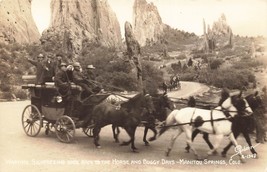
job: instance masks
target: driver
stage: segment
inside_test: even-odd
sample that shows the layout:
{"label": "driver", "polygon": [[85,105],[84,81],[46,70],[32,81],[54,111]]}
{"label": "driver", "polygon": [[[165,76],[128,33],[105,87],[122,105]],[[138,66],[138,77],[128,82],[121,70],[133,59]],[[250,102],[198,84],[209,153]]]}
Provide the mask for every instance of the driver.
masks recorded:
{"label": "driver", "polygon": [[89,95],[93,94],[92,88],[89,87],[89,84],[86,78],[82,72],[80,63],[79,62],[75,62],[73,65],[74,69],[73,74],[73,82],[78,85],[82,87],[87,94]]}

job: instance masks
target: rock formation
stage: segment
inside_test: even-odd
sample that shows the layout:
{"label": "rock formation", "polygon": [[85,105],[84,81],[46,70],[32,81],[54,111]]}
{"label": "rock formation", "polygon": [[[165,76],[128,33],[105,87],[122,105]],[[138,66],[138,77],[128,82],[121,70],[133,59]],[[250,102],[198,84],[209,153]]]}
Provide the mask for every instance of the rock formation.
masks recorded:
{"label": "rock formation", "polygon": [[9,43],[31,43],[36,42],[39,40],[40,36],[36,25],[33,19],[31,12],[31,0],[4,0],[0,1],[0,42]]}
{"label": "rock formation", "polygon": [[231,48],[233,43],[232,39],[233,37],[233,35],[231,27],[227,24],[225,15],[223,13],[220,18],[216,21],[214,22],[212,28],[208,25],[207,31],[206,29],[206,25],[204,20],[203,18],[204,34],[204,45],[206,52],[210,52],[214,51],[216,47],[227,47]]}
{"label": "rock formation", "polygon": [[141,46],[147,45],[147,44],[159,41],[162,36],[164,27],[164,25],[158,11],[156,6],[152,3],[147,3],[146,0],[135,0],[133,10],[133,30],[135,37]]}
{"label": "rock formation", "polygon": [[78,54],[82,48],[83,43],[86,42],[96,43],[102,45],[106,47],[119,47],[122,45],[120,27],[119,23],[115,14],[112,10],[107,1],[108,0],[85,0],[81,1],[77,0],[51,0],[51,22],[49,28],[43,33],[41,41],[43,45],[56,38],[60,42],[63,49],[69,53]]}
{"label": "rock formation", "polygon": [[142,77],[142,69],[140,61],[140,57],[141,53],[140,49],[140,45],[136,39],[134,34],[133,31],[131,24],[128,22],[126,22],[125,25],[125,37],[127,49],[127,53],[131,64],[133,67],[133,73],[136,73],[137,78],[139,82],[139,89],[141,92],[143,88]]}

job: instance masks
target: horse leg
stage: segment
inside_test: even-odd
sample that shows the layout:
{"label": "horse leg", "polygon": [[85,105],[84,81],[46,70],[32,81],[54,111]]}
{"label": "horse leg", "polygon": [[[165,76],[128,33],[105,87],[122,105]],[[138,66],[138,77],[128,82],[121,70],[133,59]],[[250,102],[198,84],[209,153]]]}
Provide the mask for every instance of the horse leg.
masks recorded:
{"label": "horse leg", "polygon": [[150,130],[151,128],[151,130],[154,134],[154,136],[149,138],[149,141],[153,141],[156,140],[157,133],[157,129],[156,131],[155,126],[151,127],[149,127]]}
{"label": "horse leg", "polygon": [[244,132],[242,132],[246,140],[246,141],[248,144],[250,148],[251,153],[257,158],[257,156],[258,158],[257,153],[251,143],[251,141],[248,133]]}
{"label": "horse leg", "polygon": [[223,134],[218,134],[220,135],[215,135],[215,145],[213,149],[209,151],[208,152],[207,154],[209,155],[216,154],[218,147],[219,147],[222,140],[224,136]]}
{"label": "horse leg", "polygon": [[135,142],[134,144],[135,138],[135,134],[137,126],[136,126],[132,128],[131,137],[131,141],[132,139],[131,143],[131,147],[133,152],[138,152],[136,151],[137,149],[135,146]]}
{"label": "horse leg", "polygon": [[[197,159],[201,159],[194,147],[192,146],[193,138],[192,136],[193,134],[191,129],[185,129],[184,132],[185,130],[186,137],[186,141],[190,148],[193,152]],[[197,135],[196,133],[194,137]]]}
{"label": "horse leg", "polygon": [[147,126],[145,126],[144,133],[143,140],[145,144],[145,146],[149,146],[149,143],[146,139],[147,134],[149,127]]}
{"label": "horse leg", "polygon": [[[116,127],[113,123],[112,128],[113,134],[113,138],[114,138],[116,143],[119,143],[118,136],[119,133],[117,131],[117,134],[115,130],[116,128]],[[118,128],[118,127],[117,126],[117,128]]]}
{"label": "horse leg", "polygon": [[[200,133],[200,130],[196,129],[193,131],[191,138],[192,136],[192,142],[193,142],[195,137]],[[189,153],[190,147],[188,143],[186,147],[187,148],[185,148],[187,152],[188,153]]]}
{"label": "horse leg", "polygon": [[[220,154],[224,157],[226,157],[227,152],[233,144],[231,141],[223,150],[224,151]],[[239,136],[240,132],[234,132],[234,137],[237,138]]]}
{"label": "horse leg", "polygon": [[169,147],[168,147],[166,152],[166,156],[170,156],[169,155],[173,147],[174,143],[177,138],[182,132],[181,128],[178,128],[178,130],[176,134],[172,136],[171,141]]}
{"label": "horse leg", "polygon": [[130,144],[131,143],[132,144],[131,147],[134,153],[137,149],[134,144],[135,135],[136,127],[138,126],[133,126],[135,127],[129,127],[125,128],[126,131],[130,138],[130,140],[126,142],[124,142],[126,141],[122,142],[121,146],[126,146]]}
{"label": "horse leg", "polygon": [[[239,150],[240,148],[240,144],[239,146],[235,138],[233,133],[232,132],[229,136],[229,138],[234,145],[236,150]],[[242,151],[238,151],[238,155],[240,156],[240,161],[243,163],[245,163],[245,160],[242,154]]]}
{"label": "horse leg", "polygon": [[209,134],[208,133],[204,133],[203,136],[204,141],[205,140],[211,150],[212,149],[214,148],[212,144],[209,140]]}
{"label": "horse leg", "polygon": [[101,148],[100,144],[98,143],[99,139],[99,134],[101,130],[102,129],[96,126],[93,130],[94,143],[97,148]]}

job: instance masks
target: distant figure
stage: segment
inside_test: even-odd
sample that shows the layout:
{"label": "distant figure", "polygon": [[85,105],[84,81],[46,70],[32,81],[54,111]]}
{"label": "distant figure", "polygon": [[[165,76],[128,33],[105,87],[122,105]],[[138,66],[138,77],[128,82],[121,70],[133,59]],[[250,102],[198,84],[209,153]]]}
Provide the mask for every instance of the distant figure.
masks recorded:
{"label": "distant figure", "polygon": [[49,70],[48,69],[45,65],[43,59],[44,59],[44,55],[43,54],[39,54],[37,57],[37,61],[33,60],[29,58],[27,60],[32,64],[35,66],[36,66],[36,79],[35,84],[44,84],[44,74],[45,70]]}
{"label": "distant figure", "polygon": [[192,96],[190,96],[187,104],[189,108],[190,107],[196,107],[196,101],[194,97]]}

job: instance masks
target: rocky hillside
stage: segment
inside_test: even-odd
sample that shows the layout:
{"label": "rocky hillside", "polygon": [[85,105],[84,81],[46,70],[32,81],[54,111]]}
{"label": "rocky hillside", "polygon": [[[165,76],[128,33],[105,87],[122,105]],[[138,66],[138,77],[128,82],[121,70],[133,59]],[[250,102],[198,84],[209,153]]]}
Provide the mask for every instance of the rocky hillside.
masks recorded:
{"label": "rocky hillside", "polygon": [[122,45],[121,36],[120,26],[115,14],[112,10],[107,0],[85,0],[81,1],[77,0],[51,0],[51,22],[49,28],[44,32],[42,36],[41,41],[43,45],[51,43],[51,41],[56,40],[61,47],[57,48],[62,48],[69,53],[78,54],[81,50],[84,42],[90,42],[99,44],[106,47],[119,47]]}
{"label": "rocky hillside", "polygon": [[37,28],[32,16],[31,11],[31,0],[20,0],[16,1],[12,0],[2,0],[0,3],[0,42],[5,43],[31,43],[39,41],[40,35]]}
{"label": "rocky hillside", "polygon": [[135,37],[141,46],[144,46],[151,43],[156,42],[161,38],[163,33],[164,25],[158,11],[157,7],[152,3],[147,3],[146,0],[135,0],[133,10],[133,28],[135,36]]}

